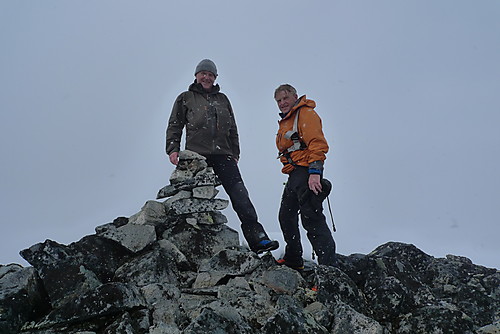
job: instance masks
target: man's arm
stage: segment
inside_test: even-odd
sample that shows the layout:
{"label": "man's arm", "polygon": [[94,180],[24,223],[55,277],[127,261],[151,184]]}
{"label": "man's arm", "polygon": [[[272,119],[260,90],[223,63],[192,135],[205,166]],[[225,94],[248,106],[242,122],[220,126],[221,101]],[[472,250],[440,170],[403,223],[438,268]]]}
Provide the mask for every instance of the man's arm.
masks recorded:
{"label": "man's arm", "polygon": [[231,105],[228,98],[227,98],[228,108],[232,122],[231,127],[229,131],[229,135],[233,157],[236,161],[238,161],[240,157],[239,135],[233,110]]}
{"label": "man's arm", "polygon": [[180,150],[180,144],[183,130],[186,122],[186,118],[184,100],[182,94],[176,99],[169,120],[168,126],[166,132],[166,152],[169,156],[171,162],[176,165],[178,161],[178,153]]}
{"label": "man's arm", "polygon": [[310,152],[309,157],[309,174],[310,174],[308,182],[309,188],[316,194],[322,191],[321,180],[321,176],[323,173],[324,161],[329,148],[328,144],[322,130],[322,123],[320,118],[314,110],[310,110],[312,111],[304,114],[306,114],[303,121],[307,123],[307,128],[303,129],[302,133],[302,137],[306,144],[307,148]]}

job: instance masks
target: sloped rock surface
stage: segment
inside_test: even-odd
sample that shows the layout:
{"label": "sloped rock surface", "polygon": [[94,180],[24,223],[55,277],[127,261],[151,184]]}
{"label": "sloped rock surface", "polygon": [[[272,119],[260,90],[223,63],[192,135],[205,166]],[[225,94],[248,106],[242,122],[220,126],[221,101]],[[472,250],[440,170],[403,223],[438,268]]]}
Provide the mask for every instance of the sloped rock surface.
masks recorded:
{"label": "sloped rock surface", "polygon": [[20,253],[33,266],[24,268],[19,265],[0,266],[0,333],[67,334],[101,334],[124,333],[152,334],[175,333],[363,333],[378,334],[401,333],[433,334],[448,333],[500,333],[500,274],[498,270],[475,265],[467,258],[450,255],[445,258],[435,258],[426,254],[413,245],[394,242],[383,244],[369,254],[339,255],[338,267],[319,266],[311,262],[306,263],[306,269],[300,273],[287,267],[278,265],[270,253],[259,256],[239,244],[238,233],[226,226],[227,218],[213,206],[193,206],[187,211],[174,211],[171,205],[186,199],[215,200],[217,181],[200,156],[184,151],[179,167],[171,178],[171,184],[159,190],[164,202],[148,201],[138,213],[130,217],[119,217],[112,222],[96,227],[96,233],[69,245],[63,245],[50,240],[32,246]]}

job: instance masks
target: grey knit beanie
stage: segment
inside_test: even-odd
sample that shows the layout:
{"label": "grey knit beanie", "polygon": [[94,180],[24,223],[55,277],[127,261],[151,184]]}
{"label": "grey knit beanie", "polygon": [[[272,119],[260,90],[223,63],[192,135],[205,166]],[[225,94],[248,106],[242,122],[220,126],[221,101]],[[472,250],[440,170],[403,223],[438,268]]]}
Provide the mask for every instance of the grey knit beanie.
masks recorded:
{"label": "grey knit beanie", "polygon": [[199,72],[202,71],[208,71],[212,73],[217,77],[217,69],[215,63],[209,59],[202,59],[204,60],[200,61],[198,65],[196,66],[195,75]]}

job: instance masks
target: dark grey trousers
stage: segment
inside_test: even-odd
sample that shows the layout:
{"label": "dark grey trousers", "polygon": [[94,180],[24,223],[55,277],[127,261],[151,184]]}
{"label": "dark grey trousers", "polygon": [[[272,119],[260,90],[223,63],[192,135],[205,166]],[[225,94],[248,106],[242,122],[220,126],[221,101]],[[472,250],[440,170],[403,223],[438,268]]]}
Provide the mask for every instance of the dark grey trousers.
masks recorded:
{"label": "dark grey trousers", "polygon": [[307,168],[298,166],[295,170],[290,173],[282,196],[279,217],[280,226],[286,243],[285,254],[285,259],[291,263],[296,263],[302,261],[303,251],[300,234],[298,221],[300,216],[302,225],[307,232],[307,237],[311,243],[314,251],[318,257],[318,264],[336,266],[336,246],[330,230],[326,222],[326,219],[323,213],[322,200],[316,200],[316,195],[309,196],[307,201],[300,201],[301,196],[309,189],[308,182],[309,174]]}
{"label": "dark grey trousers", "polygon": [[251,247],[260,241],[265,239],[269,239],[263,227],[258,221],[258,217],[255,209],[251,201],[247,190],[242,179],[237,163],[231,156],[223,155],[206,155],[208,165],[213,168],[215,173],[221,182],[224,189],[228,195],[233,208],[240,220],[243,234],[246,240]]}

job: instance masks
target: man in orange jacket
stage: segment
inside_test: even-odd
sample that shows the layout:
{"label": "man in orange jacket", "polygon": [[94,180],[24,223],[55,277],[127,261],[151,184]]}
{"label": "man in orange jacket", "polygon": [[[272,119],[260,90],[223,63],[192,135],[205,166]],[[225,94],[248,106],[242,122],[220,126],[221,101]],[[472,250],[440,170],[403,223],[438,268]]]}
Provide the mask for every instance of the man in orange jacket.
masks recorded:
{"label": "man in orange jacket", "polygon": [[315,111],[316,104],[313,100],[307,99],[305,95],[299,98],[295,88],[287,84],[279,86],[275,91],[274,97],[281,112],[276,142],[277,147],[280,154],[280,160],[283,164],[282,172],[289,175],[282,197],[279,213],[280,226],[286,243],[284,259],[277,261],[297,270],[303,269],[303,251],[300,238],[298,219],[300,214],[302,224],[317,256],[318,256],[318,264],[336,266],[335,243],[323,212],[322,203],[330,190],[331,184],[323,179],[323,167],[329,147],[322,130],[322,123],[320,117]]}

